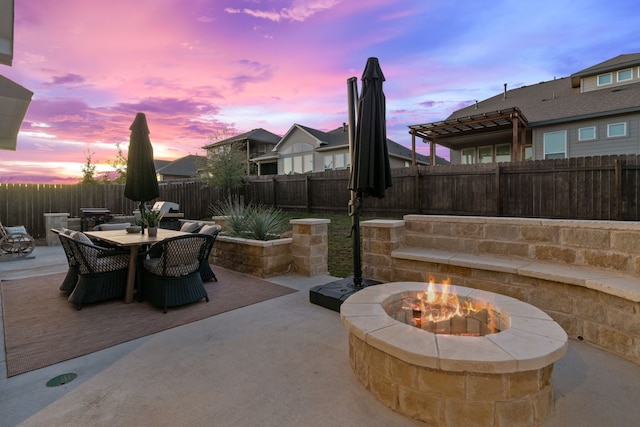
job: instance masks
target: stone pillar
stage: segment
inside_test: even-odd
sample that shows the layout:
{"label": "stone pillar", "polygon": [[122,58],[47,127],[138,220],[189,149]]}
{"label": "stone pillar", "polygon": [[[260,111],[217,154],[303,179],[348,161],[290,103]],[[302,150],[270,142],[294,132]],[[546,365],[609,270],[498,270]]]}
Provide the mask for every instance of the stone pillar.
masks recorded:
{"label": "stone pillar", "polygon": [[329,219],[295,219],[290,221],[293,227],[293,241],[292,246],[293,272],[307,276],[313,276],[317,275],[328,274],[328,229]]}
{"label": "stone pillar", "polygon": [[46,238],[46,242],[47,246],[53,246],[60,245],[59,239],[55,233],[50,230],[52,229],[68,228],[68,219],[70,215],[69,213],[44,213],[45,220]]}
{"label": "stone pillar", "polygon": [[372,279],[383,282],[387,282],[395,280],[393,276],[393,267],[391,257],[391,252],[396,249],[400,248],[403,242],[405,226],[404,220],[368,220],[360,223],[363,242],[362,243],[362,266],[363,276]]}

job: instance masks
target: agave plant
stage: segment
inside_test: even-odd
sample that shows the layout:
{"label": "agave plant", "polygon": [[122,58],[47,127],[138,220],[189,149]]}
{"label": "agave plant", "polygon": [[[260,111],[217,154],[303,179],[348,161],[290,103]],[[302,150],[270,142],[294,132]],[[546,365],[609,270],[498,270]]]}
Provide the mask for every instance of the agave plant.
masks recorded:
{"label": "agave plant", "polygon": [[268,208],[250,203],[246,205],[238,199],[232,199],[230,198],[210,208],[210,212],[216,216],[221,216],[225,217],[226,225],[225,233],[229,236],[247,238],[257,240],[267,240],[278,238],[285,228],[287,223],[287,218],[281,210],[277,209]]}
{"label": "agave plant", "polygon": [[249,218],[247,225],[247,237],[256,240],[268,240],[280,237],[280,235],[284,230],[287,223],[287,220],[282,211],[258,206],[253,208],[251,216]]}

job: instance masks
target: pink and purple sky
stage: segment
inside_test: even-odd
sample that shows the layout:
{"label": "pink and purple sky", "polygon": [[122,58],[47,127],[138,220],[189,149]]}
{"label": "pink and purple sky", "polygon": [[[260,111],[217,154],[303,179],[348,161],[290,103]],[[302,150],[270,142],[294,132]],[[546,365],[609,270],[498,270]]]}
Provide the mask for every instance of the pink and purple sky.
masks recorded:
{"label": "pink and purple sky", "polygon": [[[126,155],[130,126],[137,111],[147,114],[155,158],[171,160],[190,154],[205,155],[202,147],[221,135],[229,136],[260,127],[283,136],[294,123],[329,131],[347,122],[347,78],[360,77],[369,56],[378,57],[386,79],[388,137],[410,148],[412,142],[406,126],[445,119],[450,113],[473,102],[501,93],[504,83],[513,88],[566,76],[623,53],[640,53],[639,6],[635,0],[612,0],[605,3],[593,0],[481,1],[391,0],[139,0],[15,0],[14,65],[0,65],[0,73],[35,93],[21,129],[16,152],[0,150],[0,182],[39,183],[77,183],[88,153],[92,153],[98,174],[111,168],[105,162],[115,160],[118,142]],[[418,151],[428,155],[428,147],[418,141]]]}

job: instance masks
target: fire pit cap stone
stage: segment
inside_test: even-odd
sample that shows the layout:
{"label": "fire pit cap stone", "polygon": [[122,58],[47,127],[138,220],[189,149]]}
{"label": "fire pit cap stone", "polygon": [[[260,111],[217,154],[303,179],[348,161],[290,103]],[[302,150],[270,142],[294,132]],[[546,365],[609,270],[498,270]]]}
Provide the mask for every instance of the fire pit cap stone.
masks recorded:
{"label": "fire pit cap stone", "polygon": [[413,365],[450,371],[485,373],[507,373],[540,369],[553,363],[565,355],[568,347],[568,338],[564,330],[542,310],[514,298],[476,289],[456,286],[457,295],[493,304],[495,311],[502,312],[500,332],[483,336],[461,336],[432,333],[398,321],[390,317],[383,305],[401,299],[404,293],[425,291],[427,284],[418,282],[395,282],[367,287],[353,294],[342,303],[340,311],[341,320],[349,332],[373,347]]}

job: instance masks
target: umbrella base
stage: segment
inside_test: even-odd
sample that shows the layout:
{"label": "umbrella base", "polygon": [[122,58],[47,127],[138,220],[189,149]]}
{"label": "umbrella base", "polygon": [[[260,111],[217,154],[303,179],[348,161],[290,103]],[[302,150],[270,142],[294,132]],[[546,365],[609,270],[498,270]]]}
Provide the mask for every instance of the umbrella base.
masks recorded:
{"label": "umbrella base", "polygon": [[339,313],[341,304],[350,296],[360,290],[368,286],[377,285],[382,283],[371,279],[362,279],[362,283],[359,287],[353,284],[353,276],[311,288],[309,292],[309,298],[311,303],[325,307]]}

